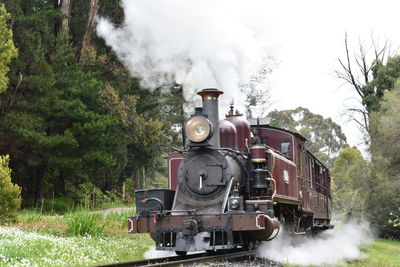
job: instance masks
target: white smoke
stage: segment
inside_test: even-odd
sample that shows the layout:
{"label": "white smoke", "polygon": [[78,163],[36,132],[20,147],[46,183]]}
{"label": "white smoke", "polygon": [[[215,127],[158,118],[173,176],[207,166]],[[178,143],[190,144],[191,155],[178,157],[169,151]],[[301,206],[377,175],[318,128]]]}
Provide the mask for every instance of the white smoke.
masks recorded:
{"label": "white smoke", "polygon": [[[169,251],[157,250],[155,246],[151,246],[144,254],[144,258],[147,259],[159,258],[168,257],[173,257],[178,255],[173,251]],[[187,254],[189,255],[201,253],[203,253],[206,251],[189,251]]]}
{"label": "white smoke", "polygon": [[[144,86],[151,88],[166,88],[174,82],[183,85],[185,98],[192,101],[196,91],[203,88],[214,87],[222,90],[226,93],[220,98],[224,105],[228,106],[232,99],[239,104],[243,104],[245,96],[241,88],[250,82],[253,76],[268,65],[271,60],[267,46],[267,31],[269,27],[266,1],[258,0],[249,1],[221,0],[134,0],[122,0],[121,4],[124,10],[124,20],[122,26],[115,26],[106,18],[98,18],[97,32],[115,52],[133,76],[141,78]],[[265,86],[261,80],[257,86]]]}
{"label": "white smoke", "polygon": [[160,258],[167,257],[171,257],[176,256],[175,252],[173,251],[164,251],[156,250],[156,248],[155,246],[151,246],[144,254],[144,258],[147,259]]}
{"label": "white smoke", "polygon": [[359,246],[369,244],[374,239],[368,223],[364,222],[349,222],[336,227],[332,230],[328,230],[315,237],[291,236],[282,232],[277,238],[269,242],[266,242],[259,247],[258,251],[259,257],[266,258],[283,263],[302,265],[318,265],[328,264],[335,265],[344,260],[349,260],[364,257]]}

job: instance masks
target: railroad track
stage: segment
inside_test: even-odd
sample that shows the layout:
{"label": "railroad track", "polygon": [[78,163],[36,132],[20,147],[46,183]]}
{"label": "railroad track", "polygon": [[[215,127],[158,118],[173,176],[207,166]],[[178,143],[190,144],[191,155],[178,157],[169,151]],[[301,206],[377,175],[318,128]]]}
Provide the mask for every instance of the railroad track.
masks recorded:
{"label": "railroad track", "polygon": [[215,255],[208,255],[205,253],[193,254],[185,256],[178,256],[159,258],[149,259],[136,261],[117,263],[111,264],[101,265],[101,267],[109,267],[132,266],[167,266],[186,265],[201,262],[220,260],[227,259],[244,258],[254,256],[256,255],[256,250],[251,250],[249,251],[238,251],[221,254]]}

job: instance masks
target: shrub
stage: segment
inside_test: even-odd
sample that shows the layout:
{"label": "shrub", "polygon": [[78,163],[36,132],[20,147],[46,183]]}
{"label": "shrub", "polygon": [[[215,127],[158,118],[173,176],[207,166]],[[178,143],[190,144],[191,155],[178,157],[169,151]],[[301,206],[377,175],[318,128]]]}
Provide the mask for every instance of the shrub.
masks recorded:
{"label": "shrub", "polygon": [[8,166],[9,162],[9,156],[8,155],[4,156],[0,156],[0,223],[4,223],[9,222],[16,221],[17,216],[17,212],[20,207],[21,203],[21,190],[19,186],[12,183],[11,180],[11,170]]}
{"label": "shrub", "polygon": [[73,236],[92,235],[100,235],[104,232],[106,225],[100,223],[101,215],[96,213],[85,211],[81,211],[66,216],[65,218],[67,226],[67,232]]}
{"label": "shrub", "polygon": [[40,211],[34,210],[22,210],[19,214],[19,221],[29,223],[38,222],[42,221],[43,217],[42,213]]}
{"label": "shrub", "polygon": [[48,199],[44,200],[42,208],[44,213],[55,214],[64,214],[70,211],[74,210],[75,204],[73,200],[69,198],[63,197],[57,197],[53,199]]}

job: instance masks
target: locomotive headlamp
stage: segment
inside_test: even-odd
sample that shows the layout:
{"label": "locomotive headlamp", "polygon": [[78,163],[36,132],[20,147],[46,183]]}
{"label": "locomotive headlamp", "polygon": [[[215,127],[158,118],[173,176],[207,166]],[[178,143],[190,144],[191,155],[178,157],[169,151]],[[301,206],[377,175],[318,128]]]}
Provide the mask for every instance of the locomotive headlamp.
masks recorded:
{"label": "locomotive headlamp", "polygon": [[190,141],[197,143],[202,142],[208,139],[212,134],[212,125],[210,121],[204,117],[202,116],[194,116],[187,121],[185,128],[185,132]]}
{"label": "locomotive headlamp", "polygon": [[238,199],[230,199],[229,206],[231,210],[235,210],[238,209],[240,204]]}

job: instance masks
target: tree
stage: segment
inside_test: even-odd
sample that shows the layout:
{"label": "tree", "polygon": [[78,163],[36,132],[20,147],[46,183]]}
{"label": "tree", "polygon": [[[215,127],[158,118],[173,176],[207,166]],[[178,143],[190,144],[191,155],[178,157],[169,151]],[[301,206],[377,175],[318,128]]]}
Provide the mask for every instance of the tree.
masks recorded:
{"label": "tree", "polygon": [[400,125],[400,120],[398,115],[400,111],[400,79],[397,79],[393,89],[385,92],[380,104],[380,111],[371,114],[371,137],[374,141],[371,145],[371,150],[373,154],[372,163],[372,173],[370,179],[370,184],[371,188],[368,195],[367,207],[369,216],[380,231],[381,235],[385,237],[396,238],[400,238],[399,230],[389,221],[393,218],[391,214],[398,214],[398,207],[400,207]]}
{"label": "tree", "polygon": [[265,115],[267,111],[270,107],[272,103],[271,102],[271,96],[269,90],[270,89],[264,88],[262,89],[258,89],[248,90],[247,94],[246,95],[246,109],[247,117],[249,118],[253,118],[254,116],[261,117],[265,116]]}
{"label": "tree", "polygon": [[57,7],[63,15],[62,20],[61,18],[61,23],[59,31],[62,34],[67,34],[68,36],[70,29],[70,19],[69,17],[71,12],[72,4],[72,0],[64,0],[58,1],[54,1],[56,9]]}
{"label": "tree", "polygon": [[[75,185],[89,181],[103,189],[109,189],[119,176],[126,164],[126,142],[118,119],[101,111],[100,99],[103,86],[102,82],[97,78],[95,73],[81,72],[79,64],[76,63],[75,52],[63,36],[57,39],[56,51],[52,64],[47,65],[47,75],[39,74],[35,76],[35,83],[31,82],[29,86],[33,90],[30,97],[31,101],[26,100],[18,104],[18,109],[12,109],[1,118],[3,135],[6,139],[13,140],[16,146],[14,151],[10,151],[15,159],[13,163],[20,183],[26,185],[24,193],[25,201],[32,195],[34,205],[38,205],[41,198],[53,192],[57,195],[68,195],[67,184]],[[8,142],[6,148],[10,149]]]}
{"label": "tree", "polygon": [[[0,93],[4,92],[8,85],[8,77],[6,76],[9,70],[8,64],[10,63],[13,58],[17,56],[17,50],[14,45],[12,38],[12,32],[7,25],[7,21],[10,16],[7,12],[4,6],[0,5]],[[1,103],[1,97],[0,99],[0,105]]]}
{"label": "tree", "polygon": [[11,221],[15,221],[17,217],[17,211],[20,207],[21,202],[21,198],[20,196],[21,190],[19,186],[12,183],[11,180],[11,170],[8,165],[9,161],[9,156],[0,156],[0,223],[8,222]]}
{"label": "tree", "polygon": [[[53,6],[51,1],[27,1],[19,3],[12,2],[13,8],[15,41],[20,50],[20,56],[14,61],[12,73],[21,73],[22,79],[11,79],[11,86],[15,90],[7,90],[3,97],[7,105],[2,106],[0,120],[1,149],[12,155],[11,165],[15,171],[14,180],[24,188],[24,205],[38,205],[41,197],[60,196],[76,196],[75,192],[78,185],[89,182],[104,190],[109,190],[121,185],[125,178],[125,169],[129,165],[140,165],[138,160],[128,163],[130,147],[139,144],[154,152],[158,144],[155,140],[161,135],[159,121],[135,112],[137,99],[133,93],[138,87],[139,82],[131,78],[122,80],[120,68],[116,70],[114,62],[113,70],[120,72],[110,75],[99,75],[112,64],[100,64],[105,61],[95,54],[89,65],[78,64],[77,53],[78,44],[73,43],[66,32],[55,31],[60,20],[69,19],[68,27],[75,24],[70,24],[73,13],[62,14]],[[115,97],[125,104],[116,106],[121,114],[112,109],[107,109],[110,93],[115,93]],[[106,90],[113,87],[106,81],[113,81],[118,89]],[[148,156],[142,152],[141,156]]]}
{"label": "tree", "polygon": [[335,71],[338,78],[351,86],[359,97],[358,101],[361,105],[350,106],[348,109],[350,117],[357,123],[366,135],[366,138],[369,139],[369,119],[370,113],[379,110],[379,103],[385,91],[393,89],[393,83],[396,78],[400,77],[400,69],[395,67],[400,59],[394,57],[390,49],[390,45],[387,40],[381,45],[376,41],[374,37],[371,37],[371,48],[369,48],[360,41],[358,45],[358,52],[353,52],[349,51],[348,37],[346,32],[344,43],[346,54],[345,59],[338,59],[340,66],[340,70]]}
{"label": "tree", "polygon": [[[372,120],[373,124],[371,128],[371,135],[375,137],[376,142],[371,150],[382,157],[390,159],[389,163],[392,167],[392,171],[396,173],[400,173],[400,123],[400,119],[398,115],[400,111],[400,79],[397,79],[394,89],[386,92],[381,103],[381,110],[372,114]],[[399,68],[400,66],[400,60],[399,62]]]}
{"label": "tree", "polygon": [[333,161],[338,152],[346,143],[346,137],[342,131],[340,125],[333,122],[331,118],[324,118],[323,116],[310,112],[307,108],[299,107],[293,110],[273,111],[268,114],[271,119],[270,125],[286,129],[293,132],[298,132],[306,138],[306,147],[313,153],[323,162],[329,167],[332,166]]}
{"label": "tree", "polygon": [[141,116],[137,112],[137,108],[139,97],[137,96],[127,95],[121,98],[112,86],[106,84],[106,90],[104,91],[103,108],[119,119],[125,137],[127,153],[127,164],[124,171],[128,176],[132,177],[132,182],[135,189],[141,189],[140,173],[143,169],[152,165],[157,160],[160,155],[159,147],[162,141],[162,123],[158,120]]}
{"label": "tree", "polygon": [[90,0],[89,6],[90,6],[88,14],[87,24],[86,25],[84,34],[80,47],[79,56],[79,60],[80,62],[86,58],[88,53],[90,53],[90,51],[92,35],[95,29],[96,23],[96,17],[98,12],[99,6],[99,0]]}
{"label": "tree", "polygon": [[272,57],[264,57],[263,62],[257,72],[253,75],[248,83],[241,86],[241,90],[245,93],[246,97],[245,103],[247,116],[248,118],[259,117],[263,117],[266,113],[270,107],[272,103],[271,101],[270,86],[268,83],[268,79],[277,63]]}
{"label": "tree", "polygon": [[[373,56],[368,56],[368,49],[360,44],[359,53],[355,53],[354,60],[351,59],[346,36],[345,40],[346,56],[346,61],[339,60],[343,71],[337,71],[337,76],[352,86],[360,97],[361,108],[351,108],[353,118],[364,128],[371,155],[371,161],[368,165],[368,175],[364,176],[363,183],[358,186],[365,194],[365,214],[379,231],[382,237],[400,238],[399,231],[391,220],[395,220],[400,204],[400,179],[399,134],[400,130],[398,116],[400,109],[400,98],[399,94],[400,86],[400,56],[391,53],[387,41],[380,48],[372,38]],[[363,121],[358,121],[353,112],[362,114]],[[363,79],[358,79],[359,75]],[[355,63],[355,67],[351,64]]]}
{"label": "tree", "polygon": [[179,94],[161,95],[161,88],[152,92],[140,86],[140,79],[131,76],[116,56],[93,31],[97,12],[109,17],[115,23],[120,23],[124,13],[118,0],[65,1],[43,0],[2,0],[11,14],[6,26],[12,28],[15,46],[18,47],[19,55],[10,64],[8,89],[0,96],[0,150],[10,155],[10,165],[13,170],[13,182],[22,186],[23,206],[38,205],[41,199],[56,197],[65,197],[79,201],[85,185],[95,186],[97,191],[119,190],[127,179],[133,180],[137,190],[142,185],[145,175],[149,181],[154,177],[161,178],[160,173],[166,176],[166,170],[163,158],[165,147],[180,145],[182,141],[176,133],[170,138],[171,126],[178,121],[182,123],[181,100]]}
{"label": "tree", "polygon": [[336,212],[346,217],[357,217],[365,211],[365,194],[369,190],[364,187],[365,181],[368,177],[369,173],[368,172],[367,163],[363,158],[360,152],[357,148],[352,148],[349,146],[345,146],[339,153],[339,154],[335,161],[331,170],[333,184],[333,207]]}

